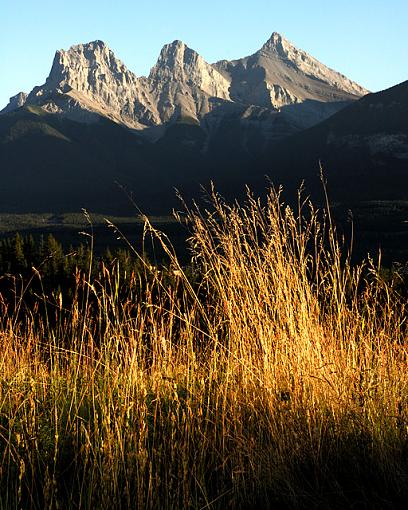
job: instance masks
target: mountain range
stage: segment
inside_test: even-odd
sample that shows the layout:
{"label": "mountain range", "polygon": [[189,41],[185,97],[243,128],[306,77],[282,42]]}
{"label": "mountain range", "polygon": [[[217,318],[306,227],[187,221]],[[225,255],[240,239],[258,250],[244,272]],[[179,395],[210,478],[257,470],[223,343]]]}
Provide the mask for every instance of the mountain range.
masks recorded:
{"label": "mountain range", "polygon": [[[375,95],[341,74],[327,67],[292,44],[279,34],[273,33],[269,40],[254,54],[237,60],[209,64],[200,55],[180,41],[165,45],[148,77],[136,77],[101,40],[56,51],[50,73],[43,85],[34,87],[28,94],[20,91],[0,113],[0,210],[9,212],[68,211],[86,207],[102,212],[118,212],[130,209],[124,188],[132,195],[134,202],[147,212],[163,212],[175,205],[174,186],[189,197],[197,195],[200,185],[214,180],[224,194],[235,196],[245,184],[260,185],[264,175],[269,174],[274,182],[294,183],[318,175],[318,161],[322,160],[338,191],[347,196],[348,183],[372,182],[366,194],[371,199],[387,192],[394,193],[395,184],[384,185],[390,165],[403,178],[407,160],[407,83]],[[399,196],[403,187],[396,186]]]}

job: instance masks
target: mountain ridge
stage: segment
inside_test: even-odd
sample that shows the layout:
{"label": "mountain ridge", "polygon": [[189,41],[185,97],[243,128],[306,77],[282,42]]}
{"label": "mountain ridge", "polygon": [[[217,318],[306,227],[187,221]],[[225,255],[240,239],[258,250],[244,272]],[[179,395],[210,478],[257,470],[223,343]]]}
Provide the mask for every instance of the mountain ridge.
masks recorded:
{"label": "mountain ridge", "polygon": [[[211,65],[200,55],[180,40],[164,45],[156,62],[148,76],[135,76],[102,40],[97,40],[84,44],[73,45],[67,50],[58,50],[55,55],[50,73],[43,85],[34,87],[28,95],[15,96],[1,113],[6,113],[27,103],[40,106],[50,113],[64,115],[73,120],[90,123],[94,122],[102,115],[117,123],[142,132],[155,138],[162,136],[164,126],[184,118],[202,125],[211,133],[219,123],[219,117],[234,112],[237,121],[244,124],[255,120],[265,137],[280,137],[279,131],[271,129],[275,113],[288,106],[300,105],[309,100],[308,108],[298,108],[299,114],[290,111],[284,123],[290,123],[294,130],[306,127],[321,120],[344,106],[344,102],[354,100],[367,91],[344,76],[328,68],[293,45],[275,31],[265,44],[254,55],[235,61],[221,61]],[[260,122],[261,117],[267,121]]]}

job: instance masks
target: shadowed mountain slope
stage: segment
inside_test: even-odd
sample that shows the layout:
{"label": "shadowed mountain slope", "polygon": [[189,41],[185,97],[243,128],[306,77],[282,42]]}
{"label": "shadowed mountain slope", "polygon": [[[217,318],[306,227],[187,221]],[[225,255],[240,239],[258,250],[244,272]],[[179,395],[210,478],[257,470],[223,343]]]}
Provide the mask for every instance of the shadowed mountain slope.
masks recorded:
{"label": "shadowed mountain slope", "polygon": [[270,165],[270,174],[280,181],[291,182],[306,179],[310,184],[311,189],[315,188],[319,173],[319,162],[321,162],[330,187],[334,194],[341,200],[388,199],[408,199],[408,80],[389,89],[365,96],[316,126],[292,136],[277,144],[270,146],[264,161]]}

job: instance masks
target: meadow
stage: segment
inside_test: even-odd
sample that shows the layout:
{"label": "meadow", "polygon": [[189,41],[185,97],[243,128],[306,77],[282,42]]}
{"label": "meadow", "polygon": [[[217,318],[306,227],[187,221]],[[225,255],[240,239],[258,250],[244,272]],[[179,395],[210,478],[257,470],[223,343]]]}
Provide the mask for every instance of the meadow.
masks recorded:
{"label": "meadow", "polygon": [[[209,210],[192,207],[177,219],[189,228],[189,264],[181,264],[167,237],[145,220],[144,235],[160,241],[167,256],[166,266],[152,265],[141,253],[133,252],[141,267],[138,272],[124,270],[119,262],[99,263],[98,272],[76,271],[75,290],[69,300],[62,289],[40,292],[26,305],[27,286],[16,283],[13,302],[0,296],[0,508],[89,508],[217,509],[224,508],[404,508],[408,497],[408,405],[406,274],[398,270],[384,278],[380,257],[352,265],[352,254],[336,231],[329,208],[317,210],[299,195],[297,209],[283,204],[279,192],[271,190],[265,203],[248,193],[245,205],[227,204],[214,192]],[[41,270],[33,267],[33,279],[41,283]]]}

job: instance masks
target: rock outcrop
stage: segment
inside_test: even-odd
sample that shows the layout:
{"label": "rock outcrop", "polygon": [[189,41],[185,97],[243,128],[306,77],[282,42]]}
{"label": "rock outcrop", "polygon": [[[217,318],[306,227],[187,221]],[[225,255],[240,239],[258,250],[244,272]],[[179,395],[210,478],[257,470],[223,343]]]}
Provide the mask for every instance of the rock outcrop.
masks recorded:
{"label": "rock outcrop", "polygon": [[27,98],[27,94],[24,92],[20,92],[14,96],[11,97],[8,104],[5,108],[0,111],[0,114],[10,112],[18,108],[22,107],[25,103]]}

